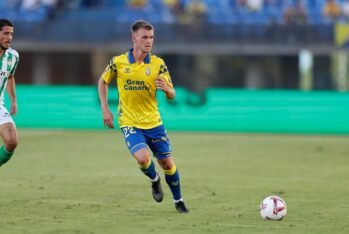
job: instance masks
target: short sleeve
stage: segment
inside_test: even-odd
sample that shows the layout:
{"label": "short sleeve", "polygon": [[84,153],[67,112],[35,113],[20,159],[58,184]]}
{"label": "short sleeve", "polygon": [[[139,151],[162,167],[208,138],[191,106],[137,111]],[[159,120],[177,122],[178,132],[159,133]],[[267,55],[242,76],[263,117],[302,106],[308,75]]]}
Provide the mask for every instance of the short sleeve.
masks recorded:
{"label": "short sleeve", "polygon": [[169,87],[173,88],[173,85],[170,74],[166,65],[163,60],[162,62],[161,60],[161,64],[159,70],[159,75],[164,79],[165,79],[166,82]]}
{"label": "short sleeve", "polygon": [[115,57],[113,57],[113,58],[109,63],[101,76],[104,81],[108,84],[115,78],[116,78],[117,72],[117,67],[115,61]]}
{"label": "short sleeve", "polygon": [[16,60],[14,65],[10,72],[11,75],[14,75],[19,61],[19,57],[16,57]]}

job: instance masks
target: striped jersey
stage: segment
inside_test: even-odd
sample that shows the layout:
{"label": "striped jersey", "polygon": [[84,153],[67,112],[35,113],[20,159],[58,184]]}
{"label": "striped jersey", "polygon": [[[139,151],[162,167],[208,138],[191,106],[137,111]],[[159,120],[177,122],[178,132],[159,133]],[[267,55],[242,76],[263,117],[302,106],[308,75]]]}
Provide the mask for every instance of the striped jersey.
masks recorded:
{"label": "striped jersey", "polygon": [[160,58],[149,53],[141,64],[137,64],[132,54],[132,48],[130,51],[119,56],[113,58],[102,75],[103,80],[108,84],[113,80],[117,80],[117,85],[119,97],[118,110],[118,118],[119,126],[122,127],[129,126],[144,129],[150,129],[163,124],[158,109],[158,104],[156,98],[156,89],[155,80],[159,75],[164,79],[169,87],[173,88],[170,75],[164,61]]}
{"label": "striped jersey", "polygon": [[19,60],[19,56],[18,52],[10,48],[9,48],[0,57],[0,104],[3,105],[4,103],[4,95],[6,88],[7,82],[10,75],[14,75]]}

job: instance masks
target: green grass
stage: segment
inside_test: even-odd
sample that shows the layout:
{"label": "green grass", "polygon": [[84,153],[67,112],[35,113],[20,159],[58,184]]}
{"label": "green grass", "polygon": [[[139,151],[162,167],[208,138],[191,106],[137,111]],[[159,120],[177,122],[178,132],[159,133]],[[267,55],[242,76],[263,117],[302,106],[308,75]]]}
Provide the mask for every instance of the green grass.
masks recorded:
{"label": "green grass", "polygon": [[[223,134],[203,133],[170,133],[173,149],[174,158],[181,174],[183,194],[188,207],[191,211],[190,215],[179,214],[175,211],[167,184],[163,182],[165,198],[160,205],[152,200],[149,182],[138,169],[125,147],[121,135],[118,131],[66,131],[20,130],[20,144],[12,160],[0,169],[0,233],[131,233],[191,233],[349,233],[349,143],[349,137],[321,136]],[[263,198],[276,193],[286,200],[288,207],[288,215],[282,222],[261,220],[258,208]]]}

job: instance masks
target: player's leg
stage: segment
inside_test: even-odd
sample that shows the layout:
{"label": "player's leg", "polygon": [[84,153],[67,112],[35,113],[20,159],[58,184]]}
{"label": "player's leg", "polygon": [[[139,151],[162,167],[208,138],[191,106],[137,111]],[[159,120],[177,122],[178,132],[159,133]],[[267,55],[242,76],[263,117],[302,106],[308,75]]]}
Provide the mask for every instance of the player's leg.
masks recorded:
{"label": "player's leg", "polygon": [[161,154],[157,156],[159,164],[164,171],[166,181],[171,191],[175,205],[176,208],[178,212],[183,213],[189,213],[189,211],[185,206],[181,192],[180,180],[180,176],[172,157],[169,155],[161,155]]}
{"label": "player's leg", "polygon": [[161,186],[160,178],[157,173],[155,169],[155,165],[153,161],[152,159],[151,161],[150,154],[148,148],[142,148],[133,153],[133,155],[137,162],[142,172],[149,177],[152,183],[152,193],[153,199],[157,202],[161,202],[163,199],[163,192]]}
{"label": "player's leg", "polygon": [[142,130],[136,128],[130,127],[124,127],[120,129],[122,130],[125,141],[126,144],[131,154],[137,162],[142,172],[152,180],[156,179],[157,175],[155,170],[155,166],[153,161],[151,160],[145,137],[143,135]]}
{"label": "player's leg", "polygon": [[156,170],[155,169],[155,165],[153,161],[151,160],[149,150],[145,147],[146,148],[142,148],[134,152],[135,151],[131,152],[131,153],[137,162],[142,172],[152,180],[155,180],[157,176]]}
{"label": "player's leg", "polygon": [[141,171],[148,177],[149,177],[152,183],[152,194],[155,201],[160,202],[163,200],[163,193],[161,188],[160,179],[155,169],[155,164],[151,159],[149,150],[147,146],[146,140],[143,134],[141,129],[134,128],[130,127],[121,128],[127,146],[130,152],[133,156],[137,162]]}
{"label": "player's leg", "polygon": [[1,146],[0,151],[0,166],[4,164],[11,159],[11,158],[14,153],[15,148],[17,147],[18,141],[17,135],[16,128],[13,122],[10,122],[12,121],[1,124],[0,125],[0,135],[2,139],[4,144]]}
{"label": "player's leg", "polygon": [[163,125],[162,125],[150,130],[145,130],[147,138],[147,142],[153,153],[157,159],[159,164],[164,171],[166,181],[171,191],[177,210],[182,213],[188,213],[189,211],[185,206],[183,200],[181,192],[180,179],[179,173],[171,155],[170,156],[171,151],[170,142],[167,136],[166,131]]}

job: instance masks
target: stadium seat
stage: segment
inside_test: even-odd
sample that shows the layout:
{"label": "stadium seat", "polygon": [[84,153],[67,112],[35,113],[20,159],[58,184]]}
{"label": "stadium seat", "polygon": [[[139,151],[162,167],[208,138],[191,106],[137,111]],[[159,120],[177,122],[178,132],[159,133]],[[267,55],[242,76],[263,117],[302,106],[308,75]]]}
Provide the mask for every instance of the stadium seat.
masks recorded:
{"label": "stadium seat", "polygon": [[[162,0],[147,0],[148,4],[144,7],[140,9],[133,9],[128,6],[126,0],[104,0],[93,7],[87,7],[82,4],[82,0],[72,0],[70,5],[65,8],[58,10],[52,19],[48,21],[49,13],[48,9],[44,7],[40,7],[36,10],[32,11],[21,9],[13,9],[6,3],[11,0],[0,0],[0,12],[1,16],[23,24],[18,26],[26,32],[30,37],[30,22],[45,22],[48,27],[54,26],[59,28],[63,25],[69,25],[77,35],[70,38],[70,35],[63,35],[67,39],[81,38],[85,36],[84,40],[115,40],[115,35],[124,35],[129,28],[123,29],[114,25],[128,25],[136,19],[142,19],[149,20],[158,27],[161,27],[164,38],[174,39],[174,32],[164,25],[174,25],[181,22],[176,14],[173,12],[164,4]],[[211,37],[228,38],[244,40],[251,37],[257,41],[260,39],[268,40],[267,33],[271,25],[284,25],[283,14],[284,7],[288,4],[291,4],[295,1],[275,1],[275,4],[269,6],[266,2],[261,10],[256,12],[252,12],[247,9],[238,7],[237,0],[201,0],[207,5],[207,28]],[[326,26],[323,32],[319,32],[322,38],[329,38],[326,34],[331,33],[327,26],[333,27],[333,21],[325,19],[322,15],[322,10],[325,0],[303,0],[308,13],[308,22],[311,26],[322,25]],[[102,25],[99,30],[107,24],[111,32],[108,39],[104,32],[100,32],[99,36],[93,35],[83,27],[80,29],[75,26],[79,24],[87,24]],[[48,38],[63,38],[55,29],[48,28]],[[187,7],[191,0],[179,0]]]}

